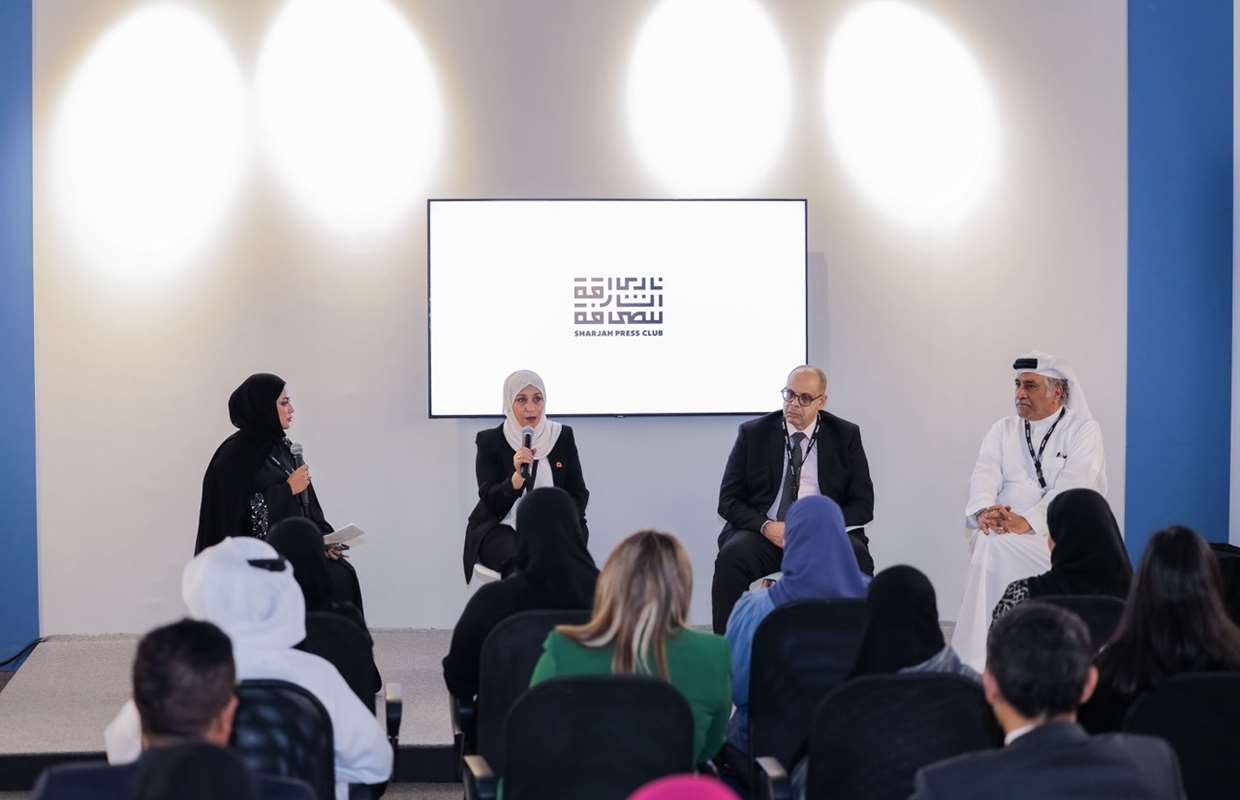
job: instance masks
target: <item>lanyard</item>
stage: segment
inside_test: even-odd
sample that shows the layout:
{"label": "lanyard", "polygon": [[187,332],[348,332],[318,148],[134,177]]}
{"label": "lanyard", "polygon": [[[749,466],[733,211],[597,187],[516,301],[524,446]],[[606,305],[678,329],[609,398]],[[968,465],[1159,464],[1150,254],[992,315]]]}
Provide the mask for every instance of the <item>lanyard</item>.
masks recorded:
{"label": "lanyard", "polygon": [[1033,448],[1031,433],[1031,423],[1026,419],[1024,423],[1025,434],[1028,450],[1034,464],[1037,477],[1041,488],[1045,490],[1047,485],[1043,475],[1042,464],[1042,455],[1058,423],[1067,412],[1064,407],[1043,438],[1036,454]]}
{"label": "lanyard", "polygon": [[788,433],[787,422],[782,425],[785,441],[786,453],[789,459],[789,465],[799,482],[800,472],[805,460],[809,458],[817,439],[817,435],[821,419],[816,416],[814,429],[810,437],[810,442],[803,457],[798,461],[793,459],[792,455],[793,447],[792,441]]}

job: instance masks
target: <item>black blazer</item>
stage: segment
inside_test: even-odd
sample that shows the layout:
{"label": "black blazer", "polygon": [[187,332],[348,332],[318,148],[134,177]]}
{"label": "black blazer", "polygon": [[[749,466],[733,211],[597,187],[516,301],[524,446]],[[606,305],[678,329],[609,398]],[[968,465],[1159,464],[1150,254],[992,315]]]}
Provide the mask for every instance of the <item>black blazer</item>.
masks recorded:
{"label": "black blazer", "polygon": [[1179,800],[1185,797],[1178,759],[1166,741],[1153,737],[1124,734],[1089,735],[1076,723],[1049,723],[1034,729],[1003,749],[965,755],[922,768],[917,772],[912,800],[939,798],[991,800],[998,797],[1008,800],[1111,798],[1130,800]]}
{"label": "black blazer", "polygon": [[[727,521],[718,541],[721,547],[736,529],[760,530],[782,483],[785,451],[784,421],[782,412],[776,411],[740,425],[737,438],[727,462],[720,488],[718,514]],[[821,410],[819,414],[819,428],[812,454],[816,453],[820,492],[840,505],[847,526],[865,525],[873,519],[874,491],[858,425]]]}
{"label": "black blazer", "polygon": [[[33,790],[32,800],[131,800],[134,796],[141,760],[129,764],[113,766],[100,762],[63,765],[50,768],[41,774]],[[314,793],[310,786],[301,780],[254,774],[260,800],[314,800]]]}
{"label": "black blazer", "polygon": [[[515,451],[506,441],[502,424],[494,428],[481,431],[477,434],[476,474],[480,499],[468,518],[465,535],[463,562],[466,581],[470,580],[481,544],[486,535],[504,519],[523,490],[514,490],[511,481]],[[525,487],[533,487],[537,469],[552,468],[553,485],[568,492],[577,504],[583,536],[588,540],[585,510],[589,497],[571,427],[564,425],[555,445],[548,454],[540,454]]]}

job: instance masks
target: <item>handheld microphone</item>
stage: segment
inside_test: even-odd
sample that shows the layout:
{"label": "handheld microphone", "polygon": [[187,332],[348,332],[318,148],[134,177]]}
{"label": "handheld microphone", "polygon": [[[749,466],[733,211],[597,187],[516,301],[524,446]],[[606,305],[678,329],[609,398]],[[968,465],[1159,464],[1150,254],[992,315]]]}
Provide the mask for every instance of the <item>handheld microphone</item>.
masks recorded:
{"label": "handheld microphone", "polygon": [[[302,445],[297,442],[293,442],[286,436],[283,442],[292,456],[295,469],[301,467],[305,464],[304,457],[304,451]],[[303,492],[298,495],[298,499],[304,514],[308,513],[308,497],[307,492]]]}
{"label": "handheld microphone", "polygon": [[[532,441],[532,437],[534,432],[531,427],[525,427],[522,432],[523,436],[523,447],[530,448]],[[520,474],[523,480],[528,480],[530,473],[530,464],[521,464]]]}

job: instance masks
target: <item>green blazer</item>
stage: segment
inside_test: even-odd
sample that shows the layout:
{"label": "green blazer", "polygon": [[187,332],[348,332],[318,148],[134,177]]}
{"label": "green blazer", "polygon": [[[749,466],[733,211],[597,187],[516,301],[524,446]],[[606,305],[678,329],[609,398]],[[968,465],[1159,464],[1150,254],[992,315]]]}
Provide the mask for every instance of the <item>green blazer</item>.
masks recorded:
{"label": "green blazer", "polygon": [[[685,629],[667,641],[667,657],[671,684],[684,696],[693,714],[695,759],[699,763],[715,758],[725,741],[727,725],[731,709],[730,659],[727,643],[721,636],[689,629]],[[542,655],[533,672],[531,686],[555,677],[611,673],[611,663],[614,647],[587,647],[552,631],[544,642]]]}

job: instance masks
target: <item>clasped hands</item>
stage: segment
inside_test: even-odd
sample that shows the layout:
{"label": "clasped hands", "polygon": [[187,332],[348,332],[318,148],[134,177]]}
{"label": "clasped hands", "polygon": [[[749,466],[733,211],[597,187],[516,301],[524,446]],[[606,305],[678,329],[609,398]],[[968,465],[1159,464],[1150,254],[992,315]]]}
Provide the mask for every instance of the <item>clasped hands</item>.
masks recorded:
{"label": "clasped hands", "polygon": [[1006,533],[1025,534],[1032,533],[1032,528],[1024,517],[1012,511],[1011,506],[997,504],[980,510],[975,514],[975,518],[982,533],[988,535],[992,533],[1002,534]]}

